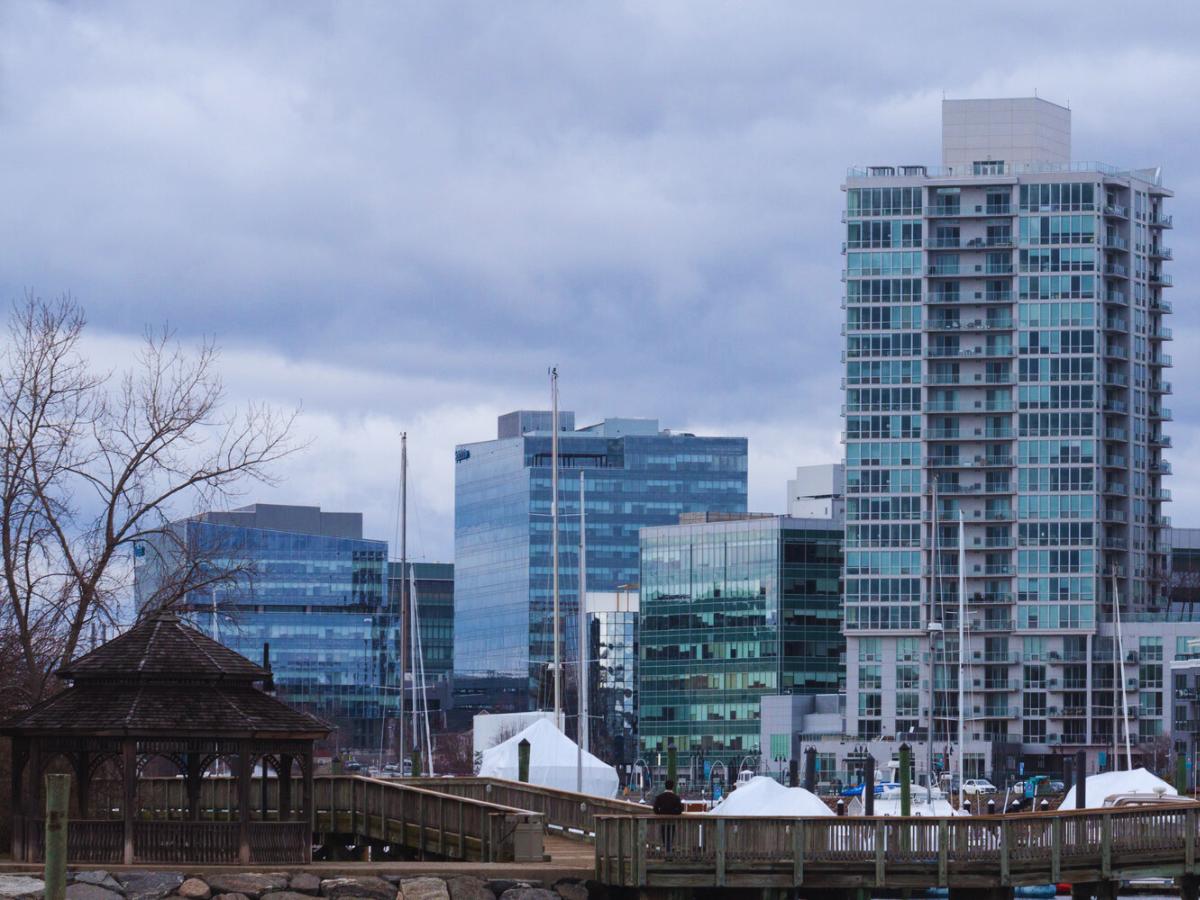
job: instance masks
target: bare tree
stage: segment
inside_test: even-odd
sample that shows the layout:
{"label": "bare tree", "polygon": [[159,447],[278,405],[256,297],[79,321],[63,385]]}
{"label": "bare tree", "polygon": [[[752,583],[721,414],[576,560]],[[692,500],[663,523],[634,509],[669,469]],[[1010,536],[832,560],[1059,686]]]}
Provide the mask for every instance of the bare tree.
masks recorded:
{"label": "bare tree", "polygon": [[281,414],[265,405],[227,412],[214,343],[207,341],[191,352],[183,350],[169,330],[146,333],[142,346],[123,372],[95,372],[80,350],[85,321],[81,308],[69,297],[48,302],[29,295],[12,309],[7,346],[0,358],[0,475],[0,550],[4,584],[0,602],[0,624],[17,635],[28,703],[43,697],[52,671],[73,657],[89,624],[112,621],[118,600],[129,594],[133,578],[133,554],[151,548],[163,575],[144,608],[175,604],[191,590],[231,577],[228,569],[196,556],[171,518],[224,505],[249,482],[272,483],[271,465],[296,449],[291,433],[296,413]]}

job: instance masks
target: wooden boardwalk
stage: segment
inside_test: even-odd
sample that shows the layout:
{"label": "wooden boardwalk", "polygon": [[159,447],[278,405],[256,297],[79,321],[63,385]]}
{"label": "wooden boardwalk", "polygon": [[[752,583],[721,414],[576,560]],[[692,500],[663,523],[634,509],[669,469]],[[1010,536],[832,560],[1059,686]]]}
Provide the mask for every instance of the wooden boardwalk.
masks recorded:
{"label": "wooden boardwalk", "polygon": [[608,885],[635,888],[734,888],[904,889],[937,886],[962,889],[988,889],[1052,883],[1097,884],[1149,876],[1184,878],[1200,874],[1196,858],[1200,804],[995,816],[935,818],[830,817],[826,818],[602,816],[596,820],[596,878]]}

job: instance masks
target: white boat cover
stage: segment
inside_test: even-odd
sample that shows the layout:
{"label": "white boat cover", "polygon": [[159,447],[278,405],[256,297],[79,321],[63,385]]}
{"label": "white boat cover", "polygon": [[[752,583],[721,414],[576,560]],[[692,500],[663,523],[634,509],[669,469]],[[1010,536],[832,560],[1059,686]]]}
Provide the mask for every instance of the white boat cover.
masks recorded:
{"label": "white boat cover", "polygon": [[[484,751],[479,776],[519,780],[519,757],[518,744],[524,739],[530,742],[529,782],[534,785],[570,791],[577,790],[577,745],[548,720],[541,719],[506,740]],[[616,796],[619,786],[619,778],[615,769],[588,752],[582,753],[582,785],[584,793],[605,798]]]}
{"label": "white boat cover", "polygon": [[728,816],[761,816],[794,817],[834,816],[834,814],[822,800],[812,793],[802,788],[788,788],[778,783],[775,779],[764,776],[756,776],[730,793],[706,814]]}
{"label": "white boat cover", "polygon": [[[1103,808],[1105,799],[1113,795],[1131,793],[1152,794],[1160,787],[1166,795],[1177,795],[1177,790],[1168,783],[1154,775],[1144,768],[1138,768],[1132,770],[1108,772],[1088,776],[1086,780],[1086,796],[1087,808]],[[1059,809],[1068,810],[1076,808],[1076,790],[1073,785],[1065,796]]]}

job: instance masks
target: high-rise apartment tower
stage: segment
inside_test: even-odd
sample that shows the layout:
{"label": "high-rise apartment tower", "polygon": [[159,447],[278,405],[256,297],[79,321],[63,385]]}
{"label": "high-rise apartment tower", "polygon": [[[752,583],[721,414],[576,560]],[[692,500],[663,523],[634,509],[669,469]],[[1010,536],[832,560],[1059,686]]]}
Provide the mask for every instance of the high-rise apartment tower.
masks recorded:
{"label": "high-rise apartment tower", "polygon": [[[1061,745],[1111,750],[1121,687],[1138,676],[1136,642],[1114,660],[1114,596],[1128,621],[1155,615],[1164,594],[1169,524],[1164,514],[1168,411],[1165,407],[1170,274],[1168,197],[1157,169],[1130,170],[1071,160],[1070,110],[1039,99],[943,101],[943,166],[879,166],[850,170],[845,187],[845,410],[846,482],[845,627],[848,640],[848,729],[862,737],[926,732],[932,710],[934,745],[942,749],[957,736],[959,651],[959,518],[965,522],[966,647],[962,654],[967,738],[1020,747],[1025,760],[1059,756]],[[1130,724],[1144,738],[1163,723]]]}

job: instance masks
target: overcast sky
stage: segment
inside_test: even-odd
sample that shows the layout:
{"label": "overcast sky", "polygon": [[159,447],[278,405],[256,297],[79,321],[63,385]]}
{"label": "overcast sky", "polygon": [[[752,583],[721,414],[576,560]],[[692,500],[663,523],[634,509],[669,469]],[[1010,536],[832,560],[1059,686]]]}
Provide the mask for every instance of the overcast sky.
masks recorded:
{"label": "overcast sky", "polygon": [[453,543],[453,445],[493,437],[498,413],[547,404],[546,366],[559,364],[562,404],[584,422],[610,415],[658,417],[665,427],[750,437],[750,507],[782,512],[790,467],[840,458],[841,184],[849,164],[940,162],[940,98],[1040,95],[1073,108],[1075,158],[1135,167],[1161,165],[1175,199],[1173,357],[1174,523],[1200,525],[1200,491],[1183,462],[1200,452],[1196,295],[1200,203],[1200,17],[1196,3],[1164,3],[1139,16],[1125,3],[1009,3],[986,12],[970,3],[207,3],[25,2],[0,2],[0,297],[71,292],[87,307],[96,359],[118,364],[147,323],[169,322],[186,339],[215,336],[233,398],[303,405],[302,430],[313,446],[285,466],[283,485],[248,498],[364,511],[370,536],[392,538],[401,430],[411,436],[411,541],[417,557],[451,559]]}

